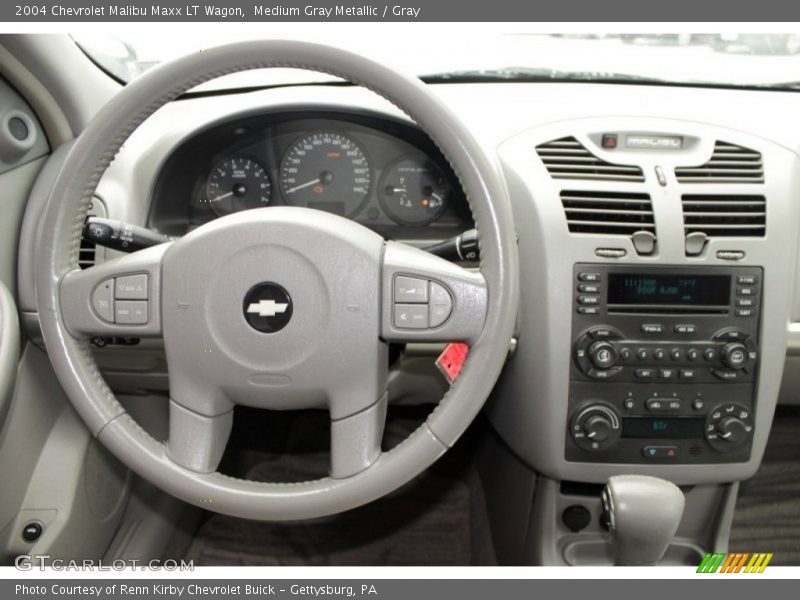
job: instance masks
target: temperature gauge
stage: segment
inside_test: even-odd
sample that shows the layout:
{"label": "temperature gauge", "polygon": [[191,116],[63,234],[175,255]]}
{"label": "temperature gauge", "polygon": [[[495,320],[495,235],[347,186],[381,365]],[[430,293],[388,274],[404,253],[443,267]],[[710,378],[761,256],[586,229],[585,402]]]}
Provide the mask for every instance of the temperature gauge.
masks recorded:
{"label": "temperature gauge", "polygon": [[446,207],[449,192],[447,181],[441,169],[429,159],[421,157],[406,157],[395,162],[383,173],[380,189],[380,200],[384,208],[391,218],[399,223],[409,225],[423,225],[433,221],[439,217]]}

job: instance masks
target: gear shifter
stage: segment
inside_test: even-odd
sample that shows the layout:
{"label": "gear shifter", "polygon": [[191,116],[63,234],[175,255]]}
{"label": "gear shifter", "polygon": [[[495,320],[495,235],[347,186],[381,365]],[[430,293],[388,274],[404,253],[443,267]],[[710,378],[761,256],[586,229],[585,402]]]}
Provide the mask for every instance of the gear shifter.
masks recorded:
{"label": "gear shifter", "polygon": [[670,482],[659,478],[640,475],[621,475],[610,478],[602,494],[603,510],[603,518],[612,532],[615,555],[615,564],[643,566],[654,565],[662,559],[677,530],[683,514],[685,499],[679,488]]}

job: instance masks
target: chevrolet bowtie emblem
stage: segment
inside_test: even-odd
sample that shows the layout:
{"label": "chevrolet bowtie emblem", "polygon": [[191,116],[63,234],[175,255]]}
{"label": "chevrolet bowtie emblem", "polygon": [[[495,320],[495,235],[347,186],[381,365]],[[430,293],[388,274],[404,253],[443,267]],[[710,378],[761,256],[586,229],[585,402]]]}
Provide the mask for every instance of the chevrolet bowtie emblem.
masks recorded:
{"label": "chevrolet bowtie emblem", "polygon": [[273,317],[279,314],[285,313],[289,305],[288,303],[278,303],[273,300],[260,300],[259,302],[251,303],[247,309],[247,313],[251,313],[259,315],[261,317]]}

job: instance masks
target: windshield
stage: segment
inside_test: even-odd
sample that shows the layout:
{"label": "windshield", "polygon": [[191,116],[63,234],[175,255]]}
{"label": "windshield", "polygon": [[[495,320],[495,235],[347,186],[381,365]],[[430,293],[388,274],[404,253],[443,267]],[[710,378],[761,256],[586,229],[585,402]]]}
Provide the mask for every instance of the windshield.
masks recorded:
{"label": "windshield", "polygon": [[[491,81],[495,79],[530,81],[548,80],[637,81],[688,84],[783,88],[794,88],[800,79],[800,33],[773,34],[676,34],[654,33],[630,34],[532,34],[521,32],[495,32],[435,24],[418,24],[415,30],[360,27],[355,35],[334,34],[306,23],[302,28],[282,27],[279,37],[319,42],[347,49],[414,73],[431,81],[442,79]],[[73,36],[77,43],[99,66],[121,81],[128,82],[155,64],[185,54],[233,41],[229,30],[219,28],[216,32],[208,31],[201,36],[185,37],[131,31],[117,37]],[[205,85],[202,89],[215,89],[326,81],[333,78],[302,71],[270,70],[244,73],[220,79]],[[236,36],[236,42],[255,36]]]}

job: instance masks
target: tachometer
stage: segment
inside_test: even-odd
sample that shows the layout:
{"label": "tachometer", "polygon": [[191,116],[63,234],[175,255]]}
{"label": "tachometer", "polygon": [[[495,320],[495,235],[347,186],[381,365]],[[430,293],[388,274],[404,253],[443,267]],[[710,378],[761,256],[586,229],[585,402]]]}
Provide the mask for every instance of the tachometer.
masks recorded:
{"label": "tachometer", "polygon": [[265,169],[256,161],[247,157],[231,157],[221,161],[214,166],[209,174],[206,186],[207,197],[205,201],[210,204],[215,213],[221,216],[242,210],[266,206],[270,203],[271,187],[271,181]]}
{"label": "tachometer", "polygon": [[421,225],[431,222],[440,216],[446,207],[449,190],[447,180],[438,166],[428,159],[421,157],[405,157],[391,164],[383,174],[379,194],[382,205],[392,219],[402,224],[413,225]]}
{"label": "tachometer", "polygon": [[367,157],[359,145],[347,135],[333,131],[317,131],[305,135],[290,147],[281,163],[280,176],[281,189],[286,202],[293,205],[318,209],[349,217],[358,212],[366,201],[371,186],[371,168]]}

